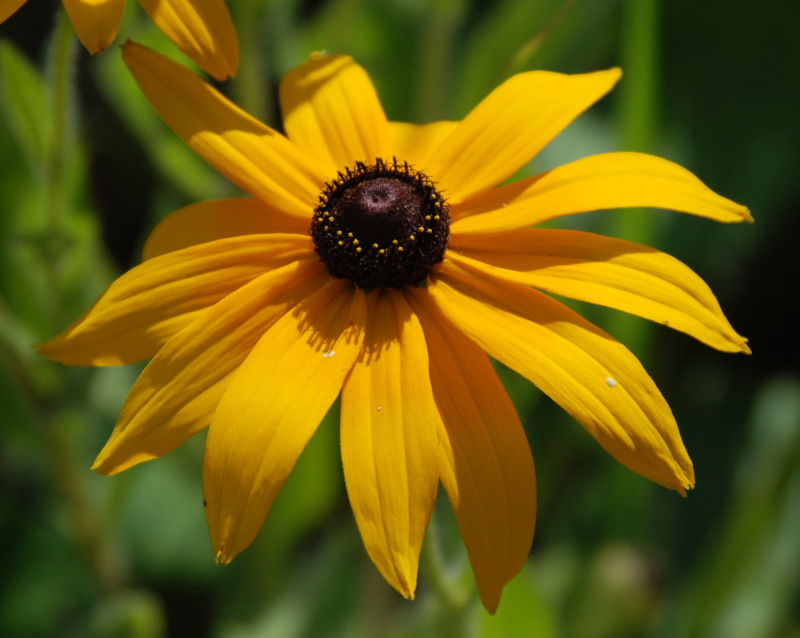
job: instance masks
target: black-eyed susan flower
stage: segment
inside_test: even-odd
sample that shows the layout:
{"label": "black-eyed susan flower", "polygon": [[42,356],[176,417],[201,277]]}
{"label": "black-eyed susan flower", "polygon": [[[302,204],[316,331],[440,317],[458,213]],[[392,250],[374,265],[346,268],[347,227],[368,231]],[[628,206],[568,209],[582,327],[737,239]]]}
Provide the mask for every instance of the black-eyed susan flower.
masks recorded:
{"label": "black-eyed susan flower", "polygon": [[745,208],[712,192],[688,171],[668,161],[634,152],[592,156],[505,186],[499,186],[579,114],[608,92],[621,76],[617,68],[578,76],[536,71],[516,75],[497,88],[462,121],[416,125],[387,121],[369,77],[350,57],[317,55],[284,77],[280,90],[285,136],[258,122],[186,69],[139,45],[127,44],[123,53],[126,64],[162,118],[197,152],[251,197],[197,203],[175,212],[157,226],[145,244],[143,263],[121,276],[77,322],[40,349],[50,358],[72,365],[116,365],[152,358],[127,397],[118,425],[94,464],[99,473],[112,474],[171,451],[192,435],[208,427],[203,474],[207,519],[217,560],[227,562],[251,543],[298,457],[331,404],[341,393],[340,440],[347,493],[368,554],[389,583],[406,597],[414,596],[419,552],[440,480],[454,508],[484,606],[494,612],[504,585],[521,569],[532,544],[536,501],[534,467],[522,425],[490,362],[489,355],[528,378],[573,416],[620,462],[651,480],[683,493],[694,483],[692,466],[667,403],[637,359],[620,343],[545,293],[549,292],[630,312],[686,333],[719,350],[748,352],[746,341],[731,328],[706,284],[682,263],[651,248],[584,232],[530,227],[563,215],[628,206],[652,206],[732,222],[751,219]]}
{"label": "black-eyed susan flower", "polygon": [[[141,4],[161,31],[188,57],[220,81],[235,75],[238,68],[239,56],[237,36],[225,0],[140,0]],[[78,37],[90,54],[97,54],[109,47],[116,37],[126,0],[63,0],[63,4]],[[4,22],[28,0],[0,0],[0,23]]]}

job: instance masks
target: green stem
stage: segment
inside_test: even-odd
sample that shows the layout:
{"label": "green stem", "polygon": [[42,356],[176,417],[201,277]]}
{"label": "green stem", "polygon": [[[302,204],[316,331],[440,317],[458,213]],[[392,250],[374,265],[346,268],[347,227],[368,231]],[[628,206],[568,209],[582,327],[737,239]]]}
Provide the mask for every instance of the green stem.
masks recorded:
{"label": "green stem", "polygon": [[468,612],[470,608],[471,593],[458,585],[457,579],[447,574],[447,570],[441,549],[437,519],[435,510],[432,516],[421,552],[421,562],[425,577],[438,602],[441,611],[439,631],[438,635],[459,638],[467,635]]}
{"label": "green stem", "polygon": [[229,4],[237,31],[239,41],[240,61],[238,74],[231,82],[231,89],[234,100],[239,106],[262,121],[272,126],[278,125],[275,108],[268,96],[268,89],[271,85],[270,68],[267,62],[267,52],[264,45],[263,3],[252,0],[241,0]]}
{"label": "green stem", "polygon": [[[72,82],[75,71],[77,43],[73,28],[64,10],[57,10],[56,22],[47,56],[48,100],[50,123],[47,151],[42,168],[45,212],[42,229],[42,258],[46,266],[46,275],[54,294],[50,295],[51,306],[48,310],[60,326],[67,323],[64,299],[54,292],[61,289],[62,258],[69,247],[64,216],[69,213],[73,198],[65,178],[65,167],[72,149],[70,127],[73,122]],[[62,383],[60,394],[52,399],[43,416],[42,441],[55,484],[70,515],[75,542],[97,582],[104,587],[114,587],[119,580],[107,558],[102,526],[87,496],[83,465],[78,465],[79,455],[74,437],[70,435],[70,419],[65,413],[68,383]],[[64,371],[64,376],[72,373]]]}
{"label": "green stem", "polygon": [[44,168],[45,198],[47,221],[47,230],[54,236],[58,236],[62,230],[62,216],[64,208],[64,186],[63,169],[67,145],[67,135],[70,110],[71,77],[75,66],[76,51],[74,31],[65,11],[59,10],[48,59],[49,94],[51,110],[51,119],[50,142]]}
{"label": "green stem", "polygon": [[465,13],[462,0],[435,0],[426,6],[420,27],[422,31],[422,47],[424,64],[420,67],[418,75],[419,79],[414,121],[427,122],[442,118],[447,111],[446,98],[452,93],[451,79],[453,75],[453,52],[456,48],[455,38],[459,23]]}
{"label": "green stem", "polygon": [[[659,42],[658,32],[659,0],[625,0],[623,4],[623,24],[621,57],[624,79],[619,88],[619,117],[622,148],[627,151],[652,152],[656,143],[658,114]],[[625,209],[614,214],[610,234],[627,240],[649,245],[656,239],[658,217],[653,211],[638,209]],[[646,357],[651,326],[643,320],[616,312],[608,328],[641,357]]]}

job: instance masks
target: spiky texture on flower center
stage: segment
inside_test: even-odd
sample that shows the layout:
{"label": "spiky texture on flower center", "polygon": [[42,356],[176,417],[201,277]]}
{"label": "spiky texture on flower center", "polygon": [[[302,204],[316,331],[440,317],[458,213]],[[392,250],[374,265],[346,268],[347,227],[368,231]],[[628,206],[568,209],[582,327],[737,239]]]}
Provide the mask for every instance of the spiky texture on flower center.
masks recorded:
{"label": "spiky texture on flower center", "polygon": [[443,260],[449,237],[449,206],[428,177],[408,164],[394,158],[388,162],[378,159],[371,165],[359,162],[339,173],[333,183],[327,183],[314,214],[310,230],[317,252],[332,276],[350,279],[358,286],[367,290],[382,287],[400,288],[422,283],[433,265]]}

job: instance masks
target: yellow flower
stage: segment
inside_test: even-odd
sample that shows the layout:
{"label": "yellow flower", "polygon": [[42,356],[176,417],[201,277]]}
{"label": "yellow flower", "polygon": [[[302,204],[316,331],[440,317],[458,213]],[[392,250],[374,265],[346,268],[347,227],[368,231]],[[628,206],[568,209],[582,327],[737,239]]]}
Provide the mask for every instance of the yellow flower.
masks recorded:
{"label": "yellow flower", "polygon": [[123,59],[160,115],[193,149],[252,197],[204,202],[178,210],[156,227],[144,247],[144,262],[120,277],[76,323],[40,349],[51,359],[74,365],[117,365],[153,357],[129,394],[117,427],[94,464],[99,473],[112,474],[170,451],[208,426],[203,476],[207,519],[217,560],[227,562],[252,542],[280,488],[327,410],[341,392],[341,451],[348,496],[367,551],[388,582],[407,598],[414,596],[419,552],[440,479],[455,511],[484,606],[494,612],[504,585],[522,568],[532,543],[536,501],[534,467],[523,428],[487,354],[525,376],[564,408],[618,460],[643,476],[682,493],[694,485],[693,470],[669,407],[640,363],[623,345],[541,290],[626,311],[680,330],[719,350],[749,352],[745,340],[730,327],[709,288],[687,266],[654,249],[585,232],[528,227],[562,215],[627,206],[653,206],[731,222],[751,219],[747,209],[712,192],[688,171],[666,160],[638,153],[612,153],[585,158],[510,185],[500,186],[577,116],[611,89],[621,75],[617,68],[578,76],[536,71],[514,76],[491,93],[462,121],[416,125],[387,121],[368,75],[347,56],[316,55],[284,78],[279,91],[286,136],[253,119],[188,70],[137,44],[126,44]]}
{"label": "yellow flower", "polygon": [[[232,21],[224,0],[140,0],[141,4],[161,31],[188,57],[220,81],[236,74],[239,60],[238,41]],[[64,7],[81,42],[91,54],[99,53],[109,47],[116,37],[126,0],[63,0]],[[27,0],[0,0],[0,23],[4,22],[24,4]]]}

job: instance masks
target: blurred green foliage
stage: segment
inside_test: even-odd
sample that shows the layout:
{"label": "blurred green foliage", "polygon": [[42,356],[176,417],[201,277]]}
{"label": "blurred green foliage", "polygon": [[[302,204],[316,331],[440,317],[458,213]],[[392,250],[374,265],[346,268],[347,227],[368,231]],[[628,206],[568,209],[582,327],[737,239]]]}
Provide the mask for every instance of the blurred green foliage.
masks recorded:
{"label": "blurred green foliage", "polygon": [[[595,308],[581,309],[637,352],[672,405],[695,463],[698,487],[684,500],[619,467],[581,429],[525,381],[501,371],[528,431],[537,466],[539,503],[537,536],[527,567],[506,590],[497,616],[488,617],[472,593],[447,608],[422,570],[417,602],[405,602],[385,584],[367,559],[344,497],[335,416],[326,419],[291,476],[256,543],[228,567],[214,565],[203,517],[200,477],[203,434],[166,457],[112,478],[96,477],[88,468],[111,429],[138,369],[79,370],[48,363],[31,349],[72,322],[118,273],[136,263],[141,242],[157,220],[182,205],[236,192],[165,127],[130,79],[116,47],[93,59],[78,46],[58,2],[30,2],[0,28],[0,543],[5,548],[0,575],[0,635],[28,637],[328,637],[523,636],[593,638],[787,638],[800,636],[800,348],[790,306],[799,275],[794,241],[800,231],[798,165],[800,86],[800,4],[773,0],[756,8],[742,1],[564,0],[239,0],[230,3],[242,45],[241,73],[221,89],[272,126],[280,126],[275,90],[280,76],[314,50],[351,53],[371,72],[390,118],[420,122],[459,118],[511,73],[536,68],[576,73],[621,64],[628,73],[616,93],[581,117],[526,169],[528,173],[596,152],[637,147],[681,162],[714,189],[750,207],[758,223],[733,227],[656,211],[590,214],[567,224],[646,241],[686,261],[710,283],[736,328],[751,339],[754,357],[723,356],[679,335]],[[455,592],[472,591],[465,555],[448,505],[437,503],[435,537]],[[180,58],[135,3],[128,2],[121,34]]]}

